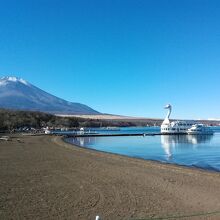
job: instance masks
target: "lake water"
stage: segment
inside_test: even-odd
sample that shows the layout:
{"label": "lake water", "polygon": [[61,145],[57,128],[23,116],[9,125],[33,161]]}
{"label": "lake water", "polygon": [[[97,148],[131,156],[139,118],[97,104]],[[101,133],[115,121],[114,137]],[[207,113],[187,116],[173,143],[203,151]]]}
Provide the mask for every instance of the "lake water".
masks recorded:
{"label": "lake water", "polygon": [[[220,171],[220,130],[219,126],[214,128],[215,132],[214,135],[168,135],[146,136],[133,136],[111,137],[95,137],[73,138],[69,138],[65,140],[70,143],[78,145],[82,147],[113,153],[139,158],[158,161],[166,163],[170,163],[189,166],[192,167],[197,167],[211,170]],[[146,128],[125,128],[118,131],[109,131],[98,129],[97,132],[102,133],[143,133],[158,132],[161,130],[157,127],[148,127]]]}

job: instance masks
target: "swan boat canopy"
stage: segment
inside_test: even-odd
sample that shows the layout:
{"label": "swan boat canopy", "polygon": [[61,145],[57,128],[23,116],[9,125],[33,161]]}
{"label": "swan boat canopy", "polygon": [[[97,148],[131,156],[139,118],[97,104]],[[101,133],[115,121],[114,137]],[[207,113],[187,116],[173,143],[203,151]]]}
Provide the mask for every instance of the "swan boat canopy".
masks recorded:
{"label": "swan boat canopy", "polygon": [[173,121],[171,122],[169,118],[172,110],[172,106],[169,104],[165,106],[165,109],[168,109],[168,112],[161,126],[161,133],[164,134],[187,134],[188,129],[189,129],[196,123],[193,121]]}

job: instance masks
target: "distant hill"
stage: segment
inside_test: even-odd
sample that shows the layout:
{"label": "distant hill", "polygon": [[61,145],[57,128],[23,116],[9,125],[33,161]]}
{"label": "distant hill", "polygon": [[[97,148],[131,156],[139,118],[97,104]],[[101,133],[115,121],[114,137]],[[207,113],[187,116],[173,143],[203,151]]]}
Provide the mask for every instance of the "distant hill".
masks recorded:
{"label": "distant hill", "polygon": [[26,81],[20,78],[14,77],[4,77],[0,79],[0,108],[19,110],[40,111],[55,114],[63,114],[67,115],[72,114],[76,115],[85,114],[102,114],[97,111],[83,104],[70,102],[67,101],[52,95],[40,89]]}

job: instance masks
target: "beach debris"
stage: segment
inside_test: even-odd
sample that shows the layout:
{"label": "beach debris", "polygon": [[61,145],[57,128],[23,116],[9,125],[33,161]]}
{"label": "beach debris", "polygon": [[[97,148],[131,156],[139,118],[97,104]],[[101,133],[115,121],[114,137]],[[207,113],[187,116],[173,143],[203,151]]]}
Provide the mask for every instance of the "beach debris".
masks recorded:
{"label": "beach debris", "polygon": [[97,215],[95,220],[100,220],[102,219],[98,216]]}

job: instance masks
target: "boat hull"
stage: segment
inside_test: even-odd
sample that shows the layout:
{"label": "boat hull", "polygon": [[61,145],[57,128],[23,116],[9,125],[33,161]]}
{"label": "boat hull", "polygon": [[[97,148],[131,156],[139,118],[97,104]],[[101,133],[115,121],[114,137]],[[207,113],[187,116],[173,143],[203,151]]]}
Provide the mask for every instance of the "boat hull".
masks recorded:
{"label": "boat hull", "polygon": [[210,132],[204,131],[206,132],[194,131],[188,131],[187,134],[192,135],[212,135],[215,133],[212,131],[208,131]]}

